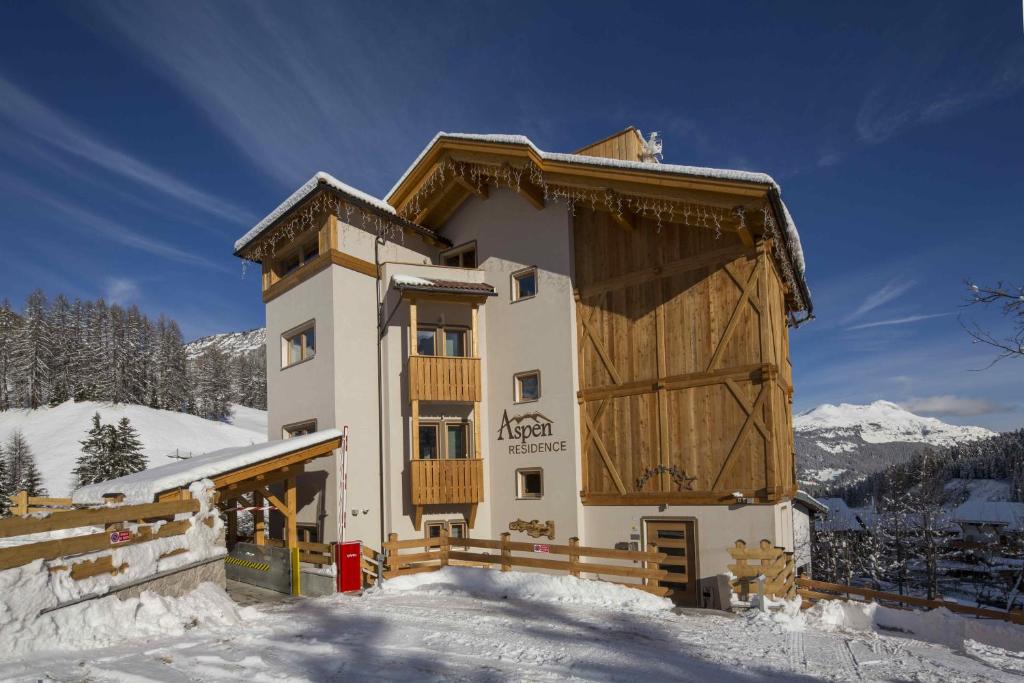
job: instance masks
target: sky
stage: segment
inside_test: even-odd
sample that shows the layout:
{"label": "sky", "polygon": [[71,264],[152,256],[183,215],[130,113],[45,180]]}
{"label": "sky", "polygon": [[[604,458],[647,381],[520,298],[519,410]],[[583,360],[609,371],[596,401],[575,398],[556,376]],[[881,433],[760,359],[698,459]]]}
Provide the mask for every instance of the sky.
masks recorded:
{"label": "sky", "polygon": [[258,276],[232,256],[232,243],[319,169],[381,197],[437,131],[526,134],[542,149],[568,152],[630,125],[662,133],[666,162],[761,171],[774,175],[800,228],[817,318],[792,333],[796,412],[829,403],[889,400],[950,422],[1006,429],[1024,426],[1024,358],[990,366],[994,351],[971,342],[962,326],[975,320],[999,332],[1007,326],[996,314],[965,306],[965,281],[1024,281],[1021,248],[1024,208],[1024,38],[1020,2],[708,3],[474,3],[162,2],[71,2],[0,3],[0,292],[18,306],[32,289],[114,301],[178,319],[187,338],[263,325]]}

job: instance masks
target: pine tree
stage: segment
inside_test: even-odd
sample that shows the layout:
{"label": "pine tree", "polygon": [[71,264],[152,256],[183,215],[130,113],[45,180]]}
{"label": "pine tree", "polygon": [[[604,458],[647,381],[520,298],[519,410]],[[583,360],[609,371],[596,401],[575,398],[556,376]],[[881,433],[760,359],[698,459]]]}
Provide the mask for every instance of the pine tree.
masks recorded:
{"label": "pine tree", "polygon": [[101,424],[101,415],[96,411],[92,419],[92,425],[85,439],[80,442],[82,454],[76,461],[76,466],[73,472],[75,476],[76,488],[101,481],[101,464],[110,451],[111,436],[109,426]]}
{"label": "pine tree", "polygon": [[77,334],[72,306],[63,295],[58,295],[54,300],[49,312],[49,327],[52,335],[51,358],[50,368],[51,372],[51,390],[49,400],[50,405],[57,405],[72,398],[76,392],[74,355],[77,344]]}
{"label": "pine tree", "polygon": [[230,365],[226,355],[213,347],[205,351],[195,364],[193,385],[195,386],[196,414],[209,420],[228,421],[231,417],[231,405],[232,393]]}
{"label": "pine tree", "polygon": [[127,417],[122,417],[115,430],[110,457],[110,464],[104,469],[111,479],[145,470],[147,465],[146,458],[142,452],[142,444],[135,429]]}
{"label": "pine tree", "polygon": [[46,403],[49,395],[50,386],[50,357],[52,340],[50,328],[46,313],[46,298],[41,290],[36,290],[27,298],[22,323],[15,339],[16,375],[20,404],[24,407],[35,409]]}
{"label": "pine tree", "polygon": [[44,496],[46,492],[42,484],[42,478],[37,469],[31,449],[21,430],[14,430],[9,437],[5,447],[8,472],[7,476],[8,488],[16,492],[27,491],[29,496]]}
{"label": "pine tree", "polygon": [[9,301],[5,298],[0,304],[0,411],[6,410],[15,406],[13,395],[14,388],[15,360],[16,356],[14,347],[18,329],[19,319],[11,309]]}
{"label": "pine tree", "polygon": [[9,489],[9,480],[6,454],[0,444],[0,517],[8,516],[10,504],[10,497],[14,492]]}

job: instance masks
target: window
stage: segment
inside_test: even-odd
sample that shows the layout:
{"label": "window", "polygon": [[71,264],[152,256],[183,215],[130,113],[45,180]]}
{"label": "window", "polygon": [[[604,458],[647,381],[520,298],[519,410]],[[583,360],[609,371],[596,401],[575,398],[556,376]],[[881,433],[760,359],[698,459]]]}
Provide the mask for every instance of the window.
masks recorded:
{"label": "window", "polygon": [[454,248],[442,253],[441,258],[442,265],[452,267],[473,268],[477,268],[476,249],[476,242],[474,241]]}
{"label": "window", "polygon": [[435,350],[436,331],[432,328],[418,328],[417,333],[417,355],[432,356],[436,355]]}
{"label": "window", "polygon": [[537,293],[537,268],[531,267],[512,274],[512,301],[514,302],[534,297]]}
{"label": "window", "polygon": [[438,459],[439,455],[438,446],[438,424],[420,424],[418,437],[419,441],[419,458],[422,460],[431,460]]}
{"label": "window", "polygon": [[520,469],[516,470],[517,485],[517,492],[516,494],[518,499],[541,499],[543,496],[543,470],[539,468],[533,468],[531,469]]}
{"label": "window", "polygon": [[[450,521],[442,521],[426,522],[424,525],[424,535],[426,539],[433,539],[442,537],[443,531],[447,530],[449,538],[452,539],[452,544],[456,545],[455,539],[465,539],[469,537],[468,526],[466,520],[452,520]],[[461,546],[467,549],[468,546]]]}
{"label": "window", "polygon": [[535,370],[514,375],[514,402],[521,403],[535,401],[540,398],[540,374],[539,370]]}
{"label": "window", "polygon": [[446,329],[443,331],[445,344],[445,356],[452,357],[464,357],[467,355],[466,350],[466,330],[458,330]]}
{"label": "window", "polygon": [[308,420],[301,422],[287,425],[282,428],[283,434],[283,438],[286,439],[309,434],[317,431],[317,420]]}
{"label": "window", "polygon": [[284,368],[313,358],[315,354],[315,322],[311,321],[302,326],[282,335],[282,367]]}
{"label": "window", "polygon": [[467,445],[467,424],[446,424],[447,442],[446,454],[448,459],[466,459],[469,457]]}
{"label": "window", "polygon": [[455,421],[444,422],[434,421],[428,421],[419,423],[418,443],[420,460],[451,459],[467,459],[472,457],[473,447],[470,426],[467,422]]}
{"label": "window", "polygon": [[441,355],[449,357],[465,357],[469,355],[467,330],[462,328],[418,327],[416,336],[417,354],[423,356],[430,356]]}
{"label": "window", "polygon": [[289,274],[319,255],[319,235],[317,234],[311,240],[299,245],[292,251],[288,252],[277,261],[277,269],[279,277],[283,277]]}

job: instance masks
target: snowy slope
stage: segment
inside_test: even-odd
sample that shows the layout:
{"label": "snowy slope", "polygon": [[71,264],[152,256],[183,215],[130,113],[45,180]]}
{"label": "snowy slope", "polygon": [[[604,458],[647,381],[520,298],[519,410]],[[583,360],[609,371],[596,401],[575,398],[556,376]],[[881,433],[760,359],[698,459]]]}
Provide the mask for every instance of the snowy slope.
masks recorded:
{"label": "snowy slope", "polygon": [[824,404],[794,417],[795,442],[800,480],[806,483],[826,483],[844,476],[848,478],[871,473],[891,464],[905,459],[925,446],[942,447],[992,437],[995,433],[980,427],[951,425],[935,418],[918,416],[891,402],[879,400],[867,405],[843,404]]}
{"label": "snowy slope", "polygon": [[35,410],[12,410],[0,412],[0,439],[5,440],[15,428],[23,431],[34,454],[48,492],[56,497],[69,495],[72,485],[72,471],[80,454],[80,443],[90,426],[92,415],[98,411],[104,423],[112,423],[126,416],[138,431],[150,466],[173,462],[165,456],[179,452],[183,454],[201,453],[228,447],[248,445],[266,441],[266,412],[235,406],[239,419],[239,425],[230,425],[207,420],[187,414],[128,404],[108,404],[93,402],[76,403],[69,401],[52,408],[48,407]]}
{"label": "snowy slope", "polygon": [[205,351],[210,348],[215,348],[225,354],[232,357],[259,350],[265,346],[266,340],[266,329],[261,327],[244,331],[216,334],[200,338],[185,345],[186,354],[189,360],[197,358]]}

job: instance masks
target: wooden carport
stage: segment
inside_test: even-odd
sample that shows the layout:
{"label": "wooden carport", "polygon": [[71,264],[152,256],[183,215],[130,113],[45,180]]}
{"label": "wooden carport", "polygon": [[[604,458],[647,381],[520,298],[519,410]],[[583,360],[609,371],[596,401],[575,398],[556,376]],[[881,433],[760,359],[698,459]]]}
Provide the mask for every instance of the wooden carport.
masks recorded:
{"label": "wooden carport", "polygon": [[[237,509],[239,498],[246,494],[253,493],[255,508],[262,508],[266,500],[285,518],[285,540],[288,548],[297,548],[299,543],[297,524],[297,478],[305,469],[305,464],[315,459],[328,456],[341,446],[343,436],[336,430],[331,430],[324,439],[312,445],[301,446],[293,450],[281,453],[270,458],[209,476],[218,495],[218,504],[227,511],[228,524],[226,533],[228,548],[232,547],[237,539]],[[254,512],[254,544],[263,545],[268,541],[264,510],[260,509]],[[184,485],[159,492],[157,501],[180,500],[191,498],[188,486]],[[284,501],[269,490],[269,485],[284,483]]]}

